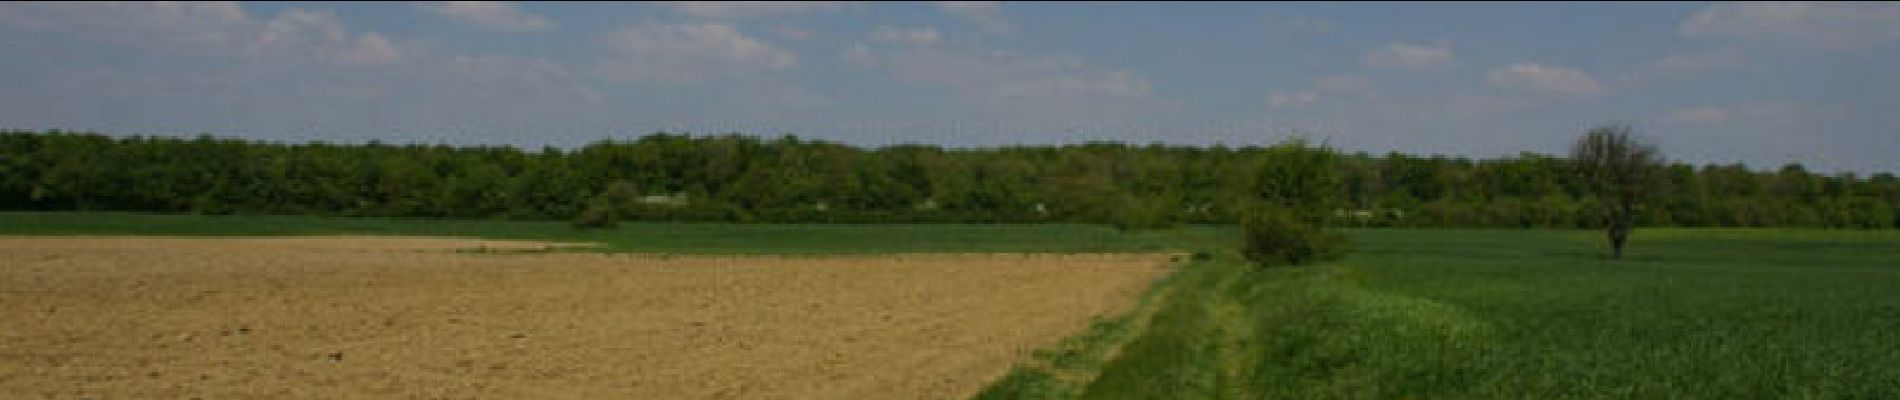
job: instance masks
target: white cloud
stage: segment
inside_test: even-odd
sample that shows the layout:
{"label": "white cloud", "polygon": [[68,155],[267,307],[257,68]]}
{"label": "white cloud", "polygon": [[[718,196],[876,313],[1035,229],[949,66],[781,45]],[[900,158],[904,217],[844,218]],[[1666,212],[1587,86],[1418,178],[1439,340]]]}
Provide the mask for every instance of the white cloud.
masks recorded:
{"label": "white cloud", "polygon": [[680,84],[699,83],[717,76],[735,76],[787,69],[797,66],[796,54],[746,36],[728,24],[685,24],[681,25],[642,25],[615,30],[602,37],[603,44],[612,55],[601,67],[601,73],[612,81],[628,83],[661,83]]}
{"label": "white cloud", "polygon": [[222,36],[220,31],[231,25],[242,23],[250,19],[238,3],[229,1],[208,2],[14,2],[0,3],[0,24],[12,27],[39,30],[121,29],[127,31],[152,31],[170,36],[189,36],[193,34],[208,36]]}
{"label": "white cloud", "polygon": [[349,65],[378,65],[392,63],[401,57],[401,52],[383,36],[374,32],[368,32],[357,36],[356,45],[345,49],[337,55],[338,62]]}
{"label": "white cloud", "polygon": [[1801,102],[1770,100],[1757,100],[1675,109],[1653,117],[1660,147],[1673,156],[1695,161],[1725,163],[1744,162],[1753,167],[1772,167],[1791,162],[1799,162],[1817,170],[1848,168],[1864,171],[1893,170],[1891,152],[1900,145],[1900,135],[1894,135],[1893,125],[1864,114],[1872,110],[1847,102]]}
{"label": "white cloud", "polygon": [[1678,27],[1681,34],[1693,37],[1720,37],[1755,40],[1785,45],[1845,48],[1900,42],[1900,3],[1892,2],[1739,2],[1714,4],[1694,13]]}
{"label": "white cloud", "polygon": [[[918,115],[930,115],[933,122],[923,125],[910,125],[917,120],[903,117],[890,121],[896,131],[931,129],[941,132],[946,123],[958,140],[997,143],[1017,142],[1034,138],[1075,140],[1105,132],[1128,134],[1136,132],[1157,132],[1171,113],[1182,108],[1180,103],[1154,97],[1150,81],[1132,71],[1101,66],[1078,58],[1056,55],[1043,55],[950,44],[927,45],[860,44],[842,51],[844,63],[879,73],[891,81],[907,84],[927,92],[904,96],[893,107],[917,107]],[[929,91],[943,91],[947,96],[932,95]]]}
{"label": "white cloud", "polygon": [[1783,101],[1754,101],[1725,106],[1709,105],[1675,110],[1661,116],[1661,122],[1679,125],[1714,126],[1737,125],[1760,125],[1766,123],[1783,123],[1832,118],[1846,118],[1848,114],[1843,108]]}
{"label": "white cloud", "polygon": [[374,32],[352,34],[332,13],[295,9],[289,9],[261,24],[252,41],[247,44],[254,53],[278,55],[300,52],[337,64],[354,66],[387,64],[396,61],[402,54],[386,39]]}
{"label": "white cloud", "polygon": [[1002,98],[1081,96],[1146,97],[1150,90],[1150,82],[1128,71],[1104,68],[1070,57],[1033,55],[1010,51],[963,48],[915,47],[880,50],[860,45],[847,50],[844,55],[847,61],[857,65],[885,71],[897,80],[954,88],[969,93]]}
{"label": "white cloud", "polygon": [[1362,76],[1350,74],[1333,74],[1314,79],[1309,89],[1299,90],[1277,90],[1269,94],[1268,101],[1269,108],[1290,108],[1307,106],[1331,98],[1345,97],[1363,99],[1370,99],[1378,95],[1371,82]]}
{"label": "white cloud", "polygon": [[1332,32],[1333,28],[1333,24],[1328,20],[1312,17],[1296,17],[1289,20],[1286,24],[1296,31],[1313,34],[1324,34]]}
{"label": "white cloud", "polygon": [[1662,70],[1680,72],[1699,72],[1735,68],[1741,66],[1743,61],[1741,56],[1732,52],[1711,52],[1709,53],[1687,53],[1666,55],[1651,62],[1651,67]]}
{"label": "white cloud", "polygon": [[1304,90],[1302,91],[1276,91],[1271,93],[1269,97],[1269,106],[1275,108],[1285,108],[1302,106],[1316,102],[1321,98],[1318,92],[1310,90]]}
{"label": "white cloud", "polygon": [[1337,92],[1359,92],[1371,90],[1372,83],[1364,77],[1350,74],[1335,74],[1324,76],[1315,80],[1315,87],[1323,90]]}
{"label": "white cloud", "polygon": [[556,30],[558,25],[548,18],[520,10],[513,2],[497,1],[440,1],[418,3],[416,7],[425,12],[449,18],[492,31],[516,33],[545,32]]}
{"label": "white cloud", "polygon": [[772,28],[772,32],[781,39],[797,41],[810,40],[818,35],[810,30],[788,25],[777,25]]}
{"label": "white cloud", "polygon": [[878,66],[879,60],[877,55],[873,54],[873,50],[867,44],[858,43],[840,53],[842,59],[845,63],[862,67],[874,67]]}
{"label": "white cloud", "polygon": [[1365,63],[1369,66],[1377,68],[1396,69],[1420,69],[1446,66],[1453,63],[1454,57],[1452,50],[1448,45],[1434,44],[1393,43],[1387,46],[1368,52],[1364,57]]}
{"label": "white cloud", "polygon": [[518,96],[522,95],[568,99],[575,99],[598,104],[604,96],[581,79],[570,66],[540,58],[522,58],[498,55],[460,55],[446,58],[439,68],[446,70],[461,83],[486,88],[496,88]]}
{"label": "white cloud", "polygon": [[1004,35],[1013,34],[1016,30],[1016,26],[1009,21],[1002,13],[1001,3],[996,1],[943,1],[936,3],[939,9],[974,25],[983,31],[990,34]]}
{"label": "white cloud", "polygon": [[[768,72],[797,67],[796,56],[726,25],[698,24],[632,27],[596,37],[600,51],[574,58],[536,58],[481,52],[470,55],[433,42],[352,28],[330,12],[287,7],[261,15],[249,15],[231,3],[0,3],[0,46],[31,55],[48,68],[0,62],[23,85],[17,92],[40,94],[31,102],[5,98],[4,118],[30,124],[127,132],[220,132],[278,139],[453,141],[526,145],[579,144],[605,132],[695,121],[748,121],[744,131],[755,132],[825,125],[790,125],[824,113],[828,98]],[[695,84],[689,91],[644,91],[615,84]],[[87,49],[82,53],[59,51],[42,43]]]}
{"label": "white cloud", "polygon": [[494,55],[462,55],[448,58],[445,65],[457,75],[475,82],[490,83],[532,81],[553,81],[570,79],[570,71],[561,65],[545,59],[531,59]]}
{"label": "white cloud", "polygon": [[124,46],[131,50],[164,52],[174,56],[187,52],[263,62],[314,62],[338,66],[369,66],[390,64],[402,58],[402,51],[387,38],[375,32],[353,32],[331,13],[294,8],[287,9],[267,19],[259,20],[248,15],[239,4],[228,2],[134,2],[112,3],[73,2],[69,3],[0,3],[0,26],[38,31],[56,31],[84,41]]}
{"label": "white cloud", "polygon": [[1582,71],[1567,67],[1525,62],[1513,64],[1492,70],[1487,75],[1487,81],[1495,86],[1526,91],[1566,94],[1591,94],[1604,92],[1606,88],[1596,80]]}
{"label": "white cloud", "polygon": [[855,3],[843,1],[673,1],[675,2],[662,2],[681,13],[697,17],[715,19],[746,19],[799,14],[822,11],[836,11],[841,10]]}
{"label": "white cloud", "polygon": [[1683,124],[1713,124],[1727,121],[1731,116],[1732,112],[1725,108],[1714,106],[1705,106],[1673,111],[1663,117],[1664,121]]}
{"label": "white cloud", "polygon": [[911,29],[896,28],[886,25],[880,25],[870,34],[869,39],[874,42],[885,43],[899,43],[914,46],[933,45],[942,41],[941,33],[934,28],[930,27]]}

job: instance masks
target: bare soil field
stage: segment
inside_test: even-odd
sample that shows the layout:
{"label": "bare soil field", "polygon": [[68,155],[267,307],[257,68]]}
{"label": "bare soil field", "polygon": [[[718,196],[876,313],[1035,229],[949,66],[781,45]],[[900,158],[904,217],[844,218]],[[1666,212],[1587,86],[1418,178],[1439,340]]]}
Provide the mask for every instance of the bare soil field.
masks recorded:
{"label": "bare soil field", "polygon": [[1126,310],[1151,281],[1167,273],[1168,255],[904,255],[797,257],[724,257],[570,253],[465,253],[456,249],[539,250],[566,244],[432,238],[352,237],[238,238],[0,237],[0,392],[11,398],[958,398],[969,396],[1034,350],[1085,328],[1092,317]]}

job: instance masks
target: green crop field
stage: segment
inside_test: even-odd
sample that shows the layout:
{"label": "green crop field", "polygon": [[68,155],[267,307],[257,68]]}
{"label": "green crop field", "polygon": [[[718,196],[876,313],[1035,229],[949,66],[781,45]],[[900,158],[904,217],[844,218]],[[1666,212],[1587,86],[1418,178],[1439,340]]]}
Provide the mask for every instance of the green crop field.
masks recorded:
{"label": "green crop field", "polygon": [[1238,233],[1229,227],[1191,227],[1168,231],[1127,233],[1092,225],[768,225],[627,223],[616,229],[580,231],[558,222],[78,213],[0,213],[0,234],[144,234],[189,235],[405,234],[604,242],[609,251],[692,253],[1076,252],[1179,251],[1212,254],[1157,284],[1133,313],[1098,324],[1024,363],[979,396],[990,398],[1900,398],[1900,243],[1900,231],[1638,229],[1625,260],[1608,260],[1599,232],[1574,230],[1391,229],[1347,230],[1357,250],[1343,261],[1315,266],[1255,270],[1233,255]]}
{"label": "green crop field", "polygon": [[[1021,367],[983,396],[992,398],[1900,398],[1900,268],[1900,231],[1638,229],[1628,260],[1606,260],[1598,231],[1436,230],[1366,230],[1351,232],[1359,251],[1341,263],[1258,271],[1226,257],[1180,273],[1160,289],[1167,297],[1147,302],[1154,316],[1140,333],[1077,338],[1068,352],[1050,351],[1041,356],[1087,361]],[[1114,359],[1090,359],[1091,350],[1122,345]],[[1113,325],[1097,331],[1119,333]]]}
{"label": "green crop field", "polygon": [[327,235],[348,234],[450,236],[602,243],[604,251],[691,254],[852,254],[871,253],[1022,252],[1061,253],[1181,251],[1218,231],[1207,227],[1183,231],[1122,233],[1106,226],[1078,224],[1002,225],[920,224],[751,224],[713,223],[625,223],[614,229],[573,229],[567,222],[478,219],[368,218],[262,215],[217,216],[129,213],[0,212],[0,235],[127,235],[239,236],[258,235]]}

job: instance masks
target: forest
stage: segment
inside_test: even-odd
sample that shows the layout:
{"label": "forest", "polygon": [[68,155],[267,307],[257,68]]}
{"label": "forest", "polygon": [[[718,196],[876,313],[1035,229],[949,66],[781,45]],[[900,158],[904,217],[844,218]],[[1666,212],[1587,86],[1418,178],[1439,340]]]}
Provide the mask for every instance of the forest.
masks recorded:
{"label": "forest", "polygon": [[[590,209],[608,208],[628,220],[833,223],[912,222],[1009,223],[1079,222],[1150,228],[1181,223],[1233,223],[1266,198],[1324,217],[1329,225],[1389,227],[1601,227],[1603,212],[1563,157],[1530,153],[1495,159],[1342,152],[1296,140],[1272,146],[1200,147],[1093,142],[1079,145],[954,148],[913,144],[866,148],[788,135],[773,139],[734,134],[701,136],[661,133],[625,140],[602,140],[577,149],[545,148],[535,151],[497,146],[283,143],[217,137],[123,136],[53,130],[0,132],[0,209],[128,211],[212,214],[268,214],[569,220]],[[1892,173],[1818,175],[1795,163],[1764,172],[1741,165],[1696,165],[1673,163],[1659,167],[1661,185],[1638,212],[1643,226],[1900,228],[1900,182]]]}

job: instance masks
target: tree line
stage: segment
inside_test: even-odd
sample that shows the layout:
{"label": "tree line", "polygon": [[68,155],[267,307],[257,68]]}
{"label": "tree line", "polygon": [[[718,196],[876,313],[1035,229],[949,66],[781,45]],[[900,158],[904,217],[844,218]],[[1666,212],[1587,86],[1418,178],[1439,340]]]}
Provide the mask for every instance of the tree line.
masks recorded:
{"label": "tree line", "polygon": [[[534,219],[570,219],[602,206],[632,220],[771,222],[963,222],[986,223],[1091,222],[1130,227],[1163,226],[1174,223],[1232,223],[1265,200],[1321,217],[1334,226],[1455,227],[1603,227],[1605,213],[1566,158],[1530,153],[1494,159],[1341,152],[1296,141],[1271,146],[1201,147],[1093,142],[1079,145],[954,148],[911,144],[866,149],[827,141],[735,135],[696,136],[661,133],[628,140],[602,140],[577,149],[545,148],[535,151],[495,146],[281,143],[215,137],[115,136],[56,131],[0,131],[0,210],[108,210],[165,212]],[[1674,164],[1662,166],[1662,184],[1634,214],[1644,226],[1900,228],[1900,182],[1892,173],[1817,175],[1794,163],[1766,173],[1739,165]]]}

